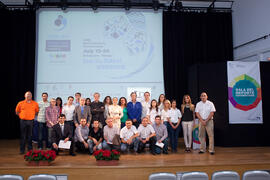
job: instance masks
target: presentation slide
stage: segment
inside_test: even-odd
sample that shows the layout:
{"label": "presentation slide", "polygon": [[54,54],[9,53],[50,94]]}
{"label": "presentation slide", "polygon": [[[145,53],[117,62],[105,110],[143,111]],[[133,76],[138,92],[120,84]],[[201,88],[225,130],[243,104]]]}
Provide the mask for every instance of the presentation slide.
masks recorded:
{"label": "presentation slide", "polygon": [[36,100],[40,101],[42,92],[47,92],[50,98],[62,97],[64,103],[71,94],[73,97],[76,92],[81,92],[83,97],[90,97],[93,101],[93,94],[98,91],[101,95],[101,101],[106,96],[119,97],[123,96],[129,98],[130,90],[138,92],[139,99],[143,96],[143,91],[149,91],[152,98],[158,98],[159,94],[164,93],[163,66],[162,31],[162,12],[155,12],[152,10],[133,10],[127,11],[120,9],[116,10],[100,9],[96,12],[88,9],[68,9],[68,11],[63,11],[59,9],[42,9],[37,12],[37,47],[36,70],[36,81],[35,92]]}

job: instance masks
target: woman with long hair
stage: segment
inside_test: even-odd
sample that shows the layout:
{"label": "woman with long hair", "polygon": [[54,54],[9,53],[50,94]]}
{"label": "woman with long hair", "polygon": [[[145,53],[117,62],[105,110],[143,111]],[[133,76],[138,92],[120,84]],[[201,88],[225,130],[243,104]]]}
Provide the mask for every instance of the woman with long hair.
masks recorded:
{"label": "woman with long hair", "polygon": [[170,116],[171,103],[170,101],[166,99],[164,102],[164,106],[161,112],[161,119],[163,124],[167,126],[167,124],[171,117]]}
{"label": "woman with long hair", "polygon": [[182,117],[182,123],[184,139],[185,144],[186,148],[185,147],[185,152],[191,152],[192,136],[192,132],[194,123],[195,115],[195,107],[192,103],[191,99],[189,95],[184,95],[181,107]]}
{"label": "woman with long hair", "polygon": [[56,106],[59,107],[59,115],[61,115],[62,114],[63,102],[61,97],[57,97],[56,100]]}
{"label": "woman with long hair", "polygon": [[180,132],[180,126],[181,118],[182,116],[180,111],[176,106],[176,100],[172,100],[171,103],[170,115],[170,119],[168,120],[168,124],[167,126],[169,138],[172,152],[177,152],[178,141],[178,137]]}
{"label": "woman with long hair", "polygon": [[110,96],[106,96],[103,101],[103,102],[105,106],[104,115],[105,121],[107,119],[108,113],[108,108],[111,104],[112,106],[112,100]]}
{"label": "woman with long hair", "polygon": [[113,123],[114,125],[112,126],[115,126],[119,128],[120,131],[121,126],[121,122],[120,120],[123,116],[123,112],[122,108],[118,105],[118,99],[117,97],[113,97],[112,102],[114,103],[111,105],[109,105],[108,110],[108,116],[106,117],[109,117],[113,119]]}
{"label": "woman with long hair", "polygon": [[91,99],[90,98],[86,98],[85,101],[85,105],[90,106],[91,102]]}
{"label": "woman with long hair", "polygon": [[149,122],[148,123],[152,125],[155,121],[155,118],[156,116],[161,114],[160,111],[160,110],[157,105],[157,101],[154,99],[153,99],[150,104],[150,108],[148,108],[146,117],[147,117]]}
{"label": "woman with long hair", "polygon": [[127,101],[125,97],[121,97],[119,100],[118,105],[122,108],[123,112],[123,115],[121,119],[120,118],[121,123],[121,127],[122,129],[125,125],[125,123],[128,118],[127,110],[126,105],[127,107]]}
{"label": "woman with long hair", "polygon": [[166,99],[165,95],[164,94],[160,94],[158,101],[158,107],[160,110],[161,112],[163,110],[164,106],[164,102]]}

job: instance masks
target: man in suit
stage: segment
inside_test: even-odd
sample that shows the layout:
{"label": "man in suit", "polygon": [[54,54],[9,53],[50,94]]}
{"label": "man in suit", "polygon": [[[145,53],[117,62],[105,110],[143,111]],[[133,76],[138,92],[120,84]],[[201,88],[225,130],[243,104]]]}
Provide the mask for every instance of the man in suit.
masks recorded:
{"label": "man in suit", "polygon": [[91,112],[90,107],[85,105],[85,98],[80,98],[80,103],[79,105],[75,107],[74,117],[73,120],[74,118],[74,123],[77,128],[80,124],[80,122],[82,118],[86,119],[87,124],[85,124],[89,127],[91,123],[92,116]]}
{"label": "man in suit", "polygon": [[69,124],[65,123],[65,120],[66,118],[64,114],[61,114],[58,119],[59,121],[58,123],[53,126],[52,136],[52,140],[53,150],[57,152],[55,153],[58,154],[59,150],[58,143],[59,145],[60,140],[64,140],[65,144],[67,141],[71,141],[71,145],[69,153],[71,154],[69,155],[75,156],[74,151],[73,153],[74,145],[74,144],[72,136],[72,130]]}

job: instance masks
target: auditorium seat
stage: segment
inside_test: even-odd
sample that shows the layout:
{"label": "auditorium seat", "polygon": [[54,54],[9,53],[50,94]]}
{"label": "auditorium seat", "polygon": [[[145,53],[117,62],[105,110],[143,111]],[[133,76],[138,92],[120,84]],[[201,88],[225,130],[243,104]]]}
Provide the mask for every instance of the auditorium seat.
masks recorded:
{"label": "auditorium seat", "polygon": [[182,180],[207,180],[209,179],[207,173],[203,172],[185,172],[187,173],[183,173],[181,179]]}
{"label": "auditorium seat", "polygon": [[149,180],[176,180],[176,175],[172,173],[154,173],[149,176]]}
{"label": "auditorium seat", "polygon": [[23,180],[23,177],[19,175],[0,175],[0,180]]}
{"label": "auditorium seat", "polygon": [[211,180],[240,180],[240,177],[238,173],[234,171],[217,171],[219,172],[214,172],[212,175],[212,176]]}
{"label": "auditorium seat", "polygon": [[266,171],[262,171],[257,170],[253,171],[246,171],[243,175],[243,180],[270,180],[270,174]]}
{"label": "auditorium seat", "polygon": [[28,178],[28,180],[57,180],[56,176],[47,174],[36,174],[38,175],[33,175]]}

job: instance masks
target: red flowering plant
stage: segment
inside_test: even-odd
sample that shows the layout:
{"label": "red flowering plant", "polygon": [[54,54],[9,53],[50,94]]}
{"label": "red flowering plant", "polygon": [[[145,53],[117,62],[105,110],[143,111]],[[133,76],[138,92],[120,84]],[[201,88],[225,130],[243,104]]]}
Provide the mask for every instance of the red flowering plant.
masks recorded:
{"label": "red flowering plant", "polygon": [[27,152],[24,156],[24,158],[25,160],[30,162],[31,161],[45,161],[52,162],[54,159],[55,161],[56,155],[55,151],[51,150],[44,151],[40,150],[31,150]]}
{"label": "red flowering plant", "polygon": [[119,160],[120,156],[120,152],[116,150],[110,150],[112,151],[106,150],[101,150],[103,149],[99,150],[98,150],[93,153],[94,157],[95,155],[96,160],[104,160],[108,161],[113,160]]}

